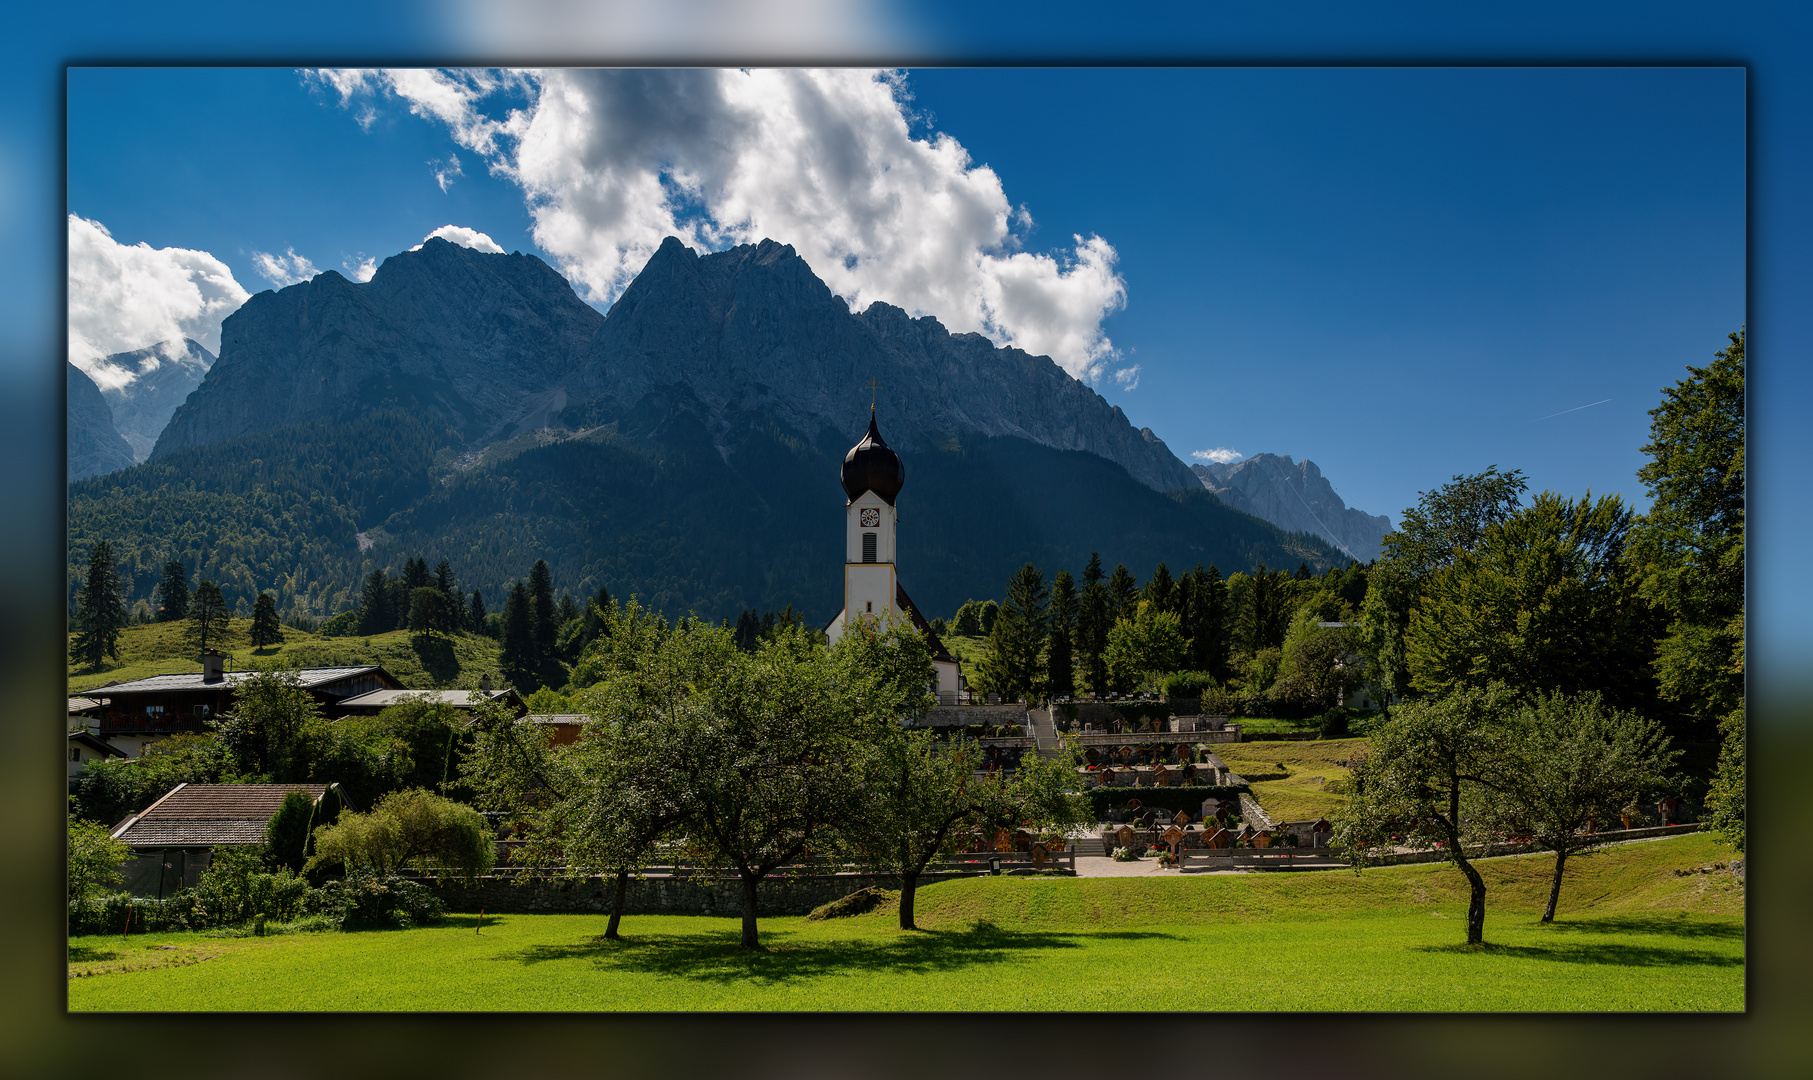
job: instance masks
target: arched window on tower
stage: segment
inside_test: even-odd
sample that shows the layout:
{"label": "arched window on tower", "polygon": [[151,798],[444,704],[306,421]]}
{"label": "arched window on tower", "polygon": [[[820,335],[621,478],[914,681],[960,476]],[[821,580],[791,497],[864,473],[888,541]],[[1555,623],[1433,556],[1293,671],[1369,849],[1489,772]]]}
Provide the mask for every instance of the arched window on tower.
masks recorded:
{"label": "arched window on tower", "polygon": [[877,533],[864,533],[862,540],[862,563],[875,563],[877,559]]}

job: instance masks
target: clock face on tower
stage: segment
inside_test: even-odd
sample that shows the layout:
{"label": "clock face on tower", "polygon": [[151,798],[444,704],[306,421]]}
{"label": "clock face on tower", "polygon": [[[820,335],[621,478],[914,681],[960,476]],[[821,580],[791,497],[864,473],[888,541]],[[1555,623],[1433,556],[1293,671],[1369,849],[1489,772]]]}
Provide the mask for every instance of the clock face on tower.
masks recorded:
{"label": "clock face on tower", "polygon": [[880,518],[879,510],[875,508],[866,508],[860,511],[860,523],[861,527],[869,528],[879,526]]}

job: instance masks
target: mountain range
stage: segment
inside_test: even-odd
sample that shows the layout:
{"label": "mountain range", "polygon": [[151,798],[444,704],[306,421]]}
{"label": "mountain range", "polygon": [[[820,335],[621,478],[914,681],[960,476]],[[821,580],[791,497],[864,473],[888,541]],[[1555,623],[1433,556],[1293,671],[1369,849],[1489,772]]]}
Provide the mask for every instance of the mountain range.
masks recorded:
{"label": "mountain range", "polygon": [[90,376],[74,365],[66,362],[67,427],[66,448],[67,480],[72,481],[129,467],[135,460],[132,448],[117,430],[108,403]]}
{"label": "mountain range", "polygon": [[1393,530],[1390,518],[1347,507],[1313,461],[1294,462],[1290,456],[1265,453],[1228,463],[1197,464],[1191,468],[1204,487],[1216,494],[1224,503],[1290,530],[1314,534],[1357,561],[1370,562],[1378,557],[1382,538]]}
{"label": "mountain range", "polygon": [[950,335],[938,321],[879,303],[854,316],[789,246],[767,241],[701,257],[670,237],[605,316],[581,301],[563,277],[534,256],[485,254],[435,237],[416,250],[387,259],[363,286],[330,271],[304,283],[254,296],[223,324],[221,354],[196,393],[176,411],[153,453],[162,454],[304,419],[396,406],[425,410],[446,419],[474,447],[553,423],[579,429],[636,415],[657,423],[688,415],[721,442],[743,414],[769,414],[812,441],[828,429],[853,442],[866,425],[870,381],[894,437],[1014,436],[1058,449],[1087,451],[1117,462],[1139,481],[1161,491],[1194,486],[1189,471],[1149,429],[1134,430],[1121,411],[1051,362],[970,334]]}
{"label": "mountain range", "polygon": [[146,595],[167,557],[222,583],[231,604],[275,588],[283,610],[326,615],[351,604],[363,574],[415,555],[448,559],[467,587],[481,586],[495,607],[509,582],[546,557],[560,588],[635,593],[664,611],[730,617],[743,607],[795,607],[826,619],[837,608],[843,522],[837,467],[874,410],[909,469],[900,505],[902,578],[929,615],[947,613],[970,597],[994,596],[1021,562],[1078,571],[1093,550],[1143,576],[1162,560],[1180,571],[1200,560],[1224,569],[1346,562],[1327,540],[1248,515],[1219,498],[1155,436],[1051,362],[880,303],[853,314],[788,246],[768,241],[701,256],[669,238],[606,315],[586,306],[558,273],[534,256],[487,254],[439,239],[385,260],[368,284],[327,271],[311,281],[256,295],[223,323],[220,354],[163,429],[145,463],[70,487],[71,584],[88,545],[105,536],[126,556],[135,595]]}

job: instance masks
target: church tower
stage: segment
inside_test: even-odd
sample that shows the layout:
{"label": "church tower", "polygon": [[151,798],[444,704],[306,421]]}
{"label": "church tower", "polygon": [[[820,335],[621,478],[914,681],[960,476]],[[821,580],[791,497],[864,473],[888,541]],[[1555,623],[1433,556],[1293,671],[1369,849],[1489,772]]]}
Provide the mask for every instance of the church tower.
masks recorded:
{"label": "church tower", "polygon": [[846,454],[840,476],[846,495],[846,559],[844,569],[845,602],[842,619],[835,621],[828,635],[835,642],[844,628],[860,618],[884,627],[899,611],[895,600],[900,593],[896,570],[896,499],[904,483],[904,466],[899,457],[881,438],[873,409],[865,436]]}
{"label": "church tower", "polygon": [[847,628],[863,620],[883,630],[896,619],[904,619],[925,636],[935,672],[933,688],[942,704],[957,704],[964,684],[959,661],[951,655],[900,584],[896,569],[896,500],[904,484],[905,470],[899,455],[887,445],[879,432],[873,407],[866,435],[845,455],[840,478],[846,497],[846,557],[843,569],[845,608],[825,628],[829,642],[836,643]]}

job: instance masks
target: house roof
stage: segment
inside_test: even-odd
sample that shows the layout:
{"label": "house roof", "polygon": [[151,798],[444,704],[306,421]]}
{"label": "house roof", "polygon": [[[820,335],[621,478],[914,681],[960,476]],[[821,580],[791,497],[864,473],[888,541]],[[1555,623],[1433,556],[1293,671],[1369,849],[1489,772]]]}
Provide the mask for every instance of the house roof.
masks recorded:
{"label": "house roof", "polygon": [[130,757],[126,753],[105,740],[86,729],[68,733],[68,742],[83,745],[105,756],[113,756],[123,758]]}
{"label": "house roof", "polygon": [[107,699],[103,698],[98,699],[84,696],[73,696],[67,698],[69,716],[75,716],[86,711],[101,707],[107,703]]}
{"label": "house roof", "polygon": [[381,689],[341,700],[337,706],[343,708],[385,708],[405,700],[425,700],[431,703],[451,705],[456,708],[470,708],[486,700],[494,700],[511,695],[515,692],[507,688],[502,690],[487,691],[477,690],[435,690]]}
{"label": "house roof", "polygon": [[[151,693],[189,691],[234,687],[253,676],[257,672],[243,670],[224,672],[220,681],[206,682],[202,671],[153,676],[107,687],[111,694]],[[306,688],[322,686],[360,675],[381,672],[382,668],[376,665],[306,668],[295,671],[301,685]]]}
{"label": "house roof", "polygon": [[304,789],[317,803],[331,784],[179,784],[141,813],[131,816],[114,829],[111,837],[132,846],[244,845],[263,842],[268,822],[291,790]]}
{"label": "house roof", "polygon": [[589,721],[590,717],[584,714],[531,714],[523,718],[530,722],[540,724],[561,726],[576,725],[583,725]]}

